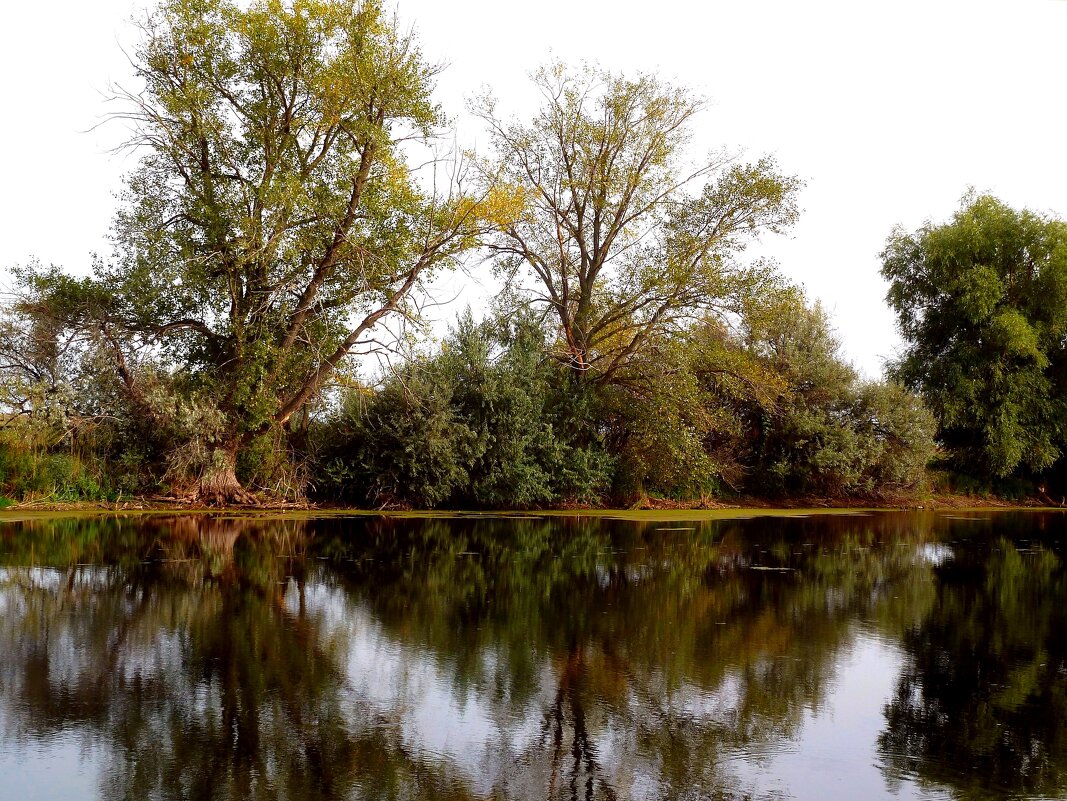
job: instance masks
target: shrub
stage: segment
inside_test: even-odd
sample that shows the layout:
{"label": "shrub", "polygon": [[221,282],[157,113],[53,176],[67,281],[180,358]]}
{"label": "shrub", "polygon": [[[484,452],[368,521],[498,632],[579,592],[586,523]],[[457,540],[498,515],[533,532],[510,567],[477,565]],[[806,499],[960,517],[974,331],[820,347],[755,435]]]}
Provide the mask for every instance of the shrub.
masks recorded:
{"label": "shrub", "polygon": [[822,309],[800,304],[788,315],[781,315],[755,341],[755,345],[785,381],[787,387],[760,425],[749,490],[761,494],[777,494],[867,497],[917,488],[923,481],[926,466],[935,453],[934,419],[918,397],[894,383],[864,383],[840,355],[840,346]]}
{"label": "shrub", "polygon": [[319,431],[320,450],[316,484],[319,492],[355,502],[394,503],[430,508],[443,505],[486,507],[527,507],[567,500],[590,500],[601,494],[610,482],[612,462],[585,424],[572,418],[573,408],[566,397],[567,377],[562,369],[542,358],[546,346],[538,326],[521,317],[506,324],[498,322],[475,324],[469,313],[463,317],[435,355],[412,360],[385,381],[379,391],[351,390],[345,397],[339,414]]}

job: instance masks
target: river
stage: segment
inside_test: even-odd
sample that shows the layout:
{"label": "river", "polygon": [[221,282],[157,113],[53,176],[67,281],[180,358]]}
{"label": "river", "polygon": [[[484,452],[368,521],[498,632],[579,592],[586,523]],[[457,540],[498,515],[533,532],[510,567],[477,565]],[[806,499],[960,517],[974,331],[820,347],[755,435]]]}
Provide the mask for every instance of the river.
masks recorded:
{"label": "river", "polygon": [[0,517],[0,800],[21,801],[184,799],[680,799],[853,801],[857,799],[1053,799],[1067,796],[1067,516],[1053,512],[869,512],[840,515],[491,516],[44,515]]}

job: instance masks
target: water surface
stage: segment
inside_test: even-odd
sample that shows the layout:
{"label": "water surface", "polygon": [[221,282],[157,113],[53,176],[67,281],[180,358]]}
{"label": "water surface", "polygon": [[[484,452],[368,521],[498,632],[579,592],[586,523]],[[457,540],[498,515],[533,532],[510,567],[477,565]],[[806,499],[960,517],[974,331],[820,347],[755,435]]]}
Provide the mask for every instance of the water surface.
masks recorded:
{"label": "water surface", "polygon": [[1067,797],[1067,571],[1063,565],[1065,517],[1055,513],[876,513],[859,515],[696,521],[551,517],[278,519],[208,515],[0,519],[0,799],[738,799],[1047,799]]}

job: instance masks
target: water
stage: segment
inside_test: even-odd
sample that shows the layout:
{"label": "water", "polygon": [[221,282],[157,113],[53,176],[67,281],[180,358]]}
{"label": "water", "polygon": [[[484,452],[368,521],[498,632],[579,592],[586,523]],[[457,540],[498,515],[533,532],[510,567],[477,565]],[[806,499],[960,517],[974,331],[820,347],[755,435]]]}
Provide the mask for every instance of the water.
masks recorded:
{"label": "water", "polygon": [[868,515],[680,522],[561,518],[333,518],[304,520],[214,516],[53,518],[0,522],[0,799],[496,799],[1067,799],[1067,517],[1052,513],[881,513]]}

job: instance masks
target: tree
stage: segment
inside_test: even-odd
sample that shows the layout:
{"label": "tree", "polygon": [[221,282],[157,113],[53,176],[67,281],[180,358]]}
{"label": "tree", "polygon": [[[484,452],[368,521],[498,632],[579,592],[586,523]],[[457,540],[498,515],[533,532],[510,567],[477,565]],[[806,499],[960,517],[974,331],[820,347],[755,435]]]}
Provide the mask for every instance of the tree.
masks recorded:
{"label": "tree", "polygon": [[1062,456],[1067,413],[1067,222],[1026,210],[1016,211],[991,196],[970,194],[949,223],[938,225],[928,222],[912,235],[899,228],[892,232],[883,254],[882,275],[891,282],[888,299],[907,345],[891,370],[905,385],[920,392],[939,420],[939,438],[960,468],[990,477],[1005,477],[1019,470],[1046,471]]}
{"label": "tree", "polygon": [[236,474],[237,452],[259,437],[279,432],[350,356],[379,346],[380,322],[414,317],[417,297],[428,277],[474,245],[485,228],[493,198],[464,196],[458,186],[462,168],[455,167],[447,195],[422,188],[404,159],[411,141],[427,142],[443,117],[430,98],[436,68],[425,62],[412,35],[401,31],[376,0],[256,0],[250,4],[224,0],[167,0],[142,23],[143,38],[133,58],[143,91],[116,91],[125,108],[114,116],[132,125],[131,147],[145,154],[129,179],[114,226],[114,260],[96,263],[92,279],[80,282],[51,270],[27,278],[41,299],[35,311],[61,321],[60,329],[86,329],[108,354],[130,397],[147,417],[159,417],[161,406],[145,389],[144,365],[154,363],[196,401],[199,421],[210,420],[199,463],[196,493],[204,500],[230,501],[245,496]]}
{"label": "tree", "polygon": [[558,63],[538,71],[535,81],[545,100],[541,110],[527,126],[500,119],[493,99],[484,99],[476,109],[489,126],[499,159],[487,173],[518,188],[526,203],[526,214],[500,231],[490,244],[498,269],[512,287],[530,290],[533,300],[560,329],[556,357],[599,384],[613,381],[655,335],[669,331],[696,315],[734,310],[738,296],[759,286],[767,270],[740,266],[737,256],[762,231],[783,232],[797,217],[796,197],[801,181],[779,174],[772,159],[765,158],[752,165],[737,164],[720,156],[687,170],[682,163],[691,121],[704,105],[689,93],[644,74],[631,79],[594,68],[583,69],[580,78]]}

